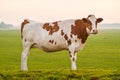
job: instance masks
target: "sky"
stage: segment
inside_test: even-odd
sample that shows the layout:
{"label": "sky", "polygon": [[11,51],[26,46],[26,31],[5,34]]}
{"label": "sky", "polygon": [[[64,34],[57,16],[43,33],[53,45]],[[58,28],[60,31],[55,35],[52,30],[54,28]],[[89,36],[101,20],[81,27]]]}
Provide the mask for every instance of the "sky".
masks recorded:
{"label": "sky", "polygon": [[21,24],[21,22],[25,19],[29,19],[34,20],[40,22],[52,22],[61,20],[74,19],[80,19],[84,17],[86,17],[90,14],[94,14],[96,17],[97,18],[102,17],[104,19],[103,23],[120,23],[120,0],[0,0],[0,22],[3,21],[10,24],[17,25]]}

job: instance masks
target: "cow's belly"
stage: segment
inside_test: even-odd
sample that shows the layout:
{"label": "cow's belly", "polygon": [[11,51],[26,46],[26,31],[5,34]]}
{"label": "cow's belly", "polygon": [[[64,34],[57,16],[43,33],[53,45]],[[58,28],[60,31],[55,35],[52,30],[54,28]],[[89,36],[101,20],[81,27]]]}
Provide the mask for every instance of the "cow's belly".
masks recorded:
{"label": "cow's belly", "polygon": [[67,49],[66,48],[62,48],[61,46],[49,46],[51,47],[45,46],[41,46],[40,49],[42,49],[44,51],[49,52],[53,52],[63,50]]}
{"label": "cow's belly", "polygon": [[57,42],[55,46],[55,44],[52,44],[47,42],[45,43],[44,43],[38,47],[40,49],[47,52],[53,52],[67,49],[66,45],[61,43],[62,44],[57,44]]}
{"label": "cow's belly", "polygon": [[38,48],[42,50],[47,52],[51,52],[63,50],[67,49],[68,47],[67,41],[65,41],[65,39],[59,36],[55,37],[56,36],[52,37],[49,37],[48,35],[48,37],[41,39],[36,39],[39,41],[35,41],[37,48]]}

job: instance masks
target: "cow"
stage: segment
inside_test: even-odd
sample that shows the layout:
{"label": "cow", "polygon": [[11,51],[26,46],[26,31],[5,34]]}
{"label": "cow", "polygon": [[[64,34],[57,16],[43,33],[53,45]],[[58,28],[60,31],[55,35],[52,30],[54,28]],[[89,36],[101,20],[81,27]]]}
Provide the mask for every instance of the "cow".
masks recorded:
{"label": "cow", "polygon": [[26,19],[22,22],[21,27],[21,35],[23,46],[23,50],[21,56],[21,70],[26,71],[28,70],[27,63],[27,61],[30,49],[33,48],[39,48],[41,50],[48,52],[53,52],[63,50],[67,50],[69,53],[71,61],[71,68],[72,70],[76,70],[76,64],[77,52],[82,50],[85,45],[87,39],[90,34],[96,34],[98,33],[97,24],[104,20],[101,18],[97,18],[92,14],[85,18],[79,19],[75,19],[60,21],[44,23],[37,22]]}

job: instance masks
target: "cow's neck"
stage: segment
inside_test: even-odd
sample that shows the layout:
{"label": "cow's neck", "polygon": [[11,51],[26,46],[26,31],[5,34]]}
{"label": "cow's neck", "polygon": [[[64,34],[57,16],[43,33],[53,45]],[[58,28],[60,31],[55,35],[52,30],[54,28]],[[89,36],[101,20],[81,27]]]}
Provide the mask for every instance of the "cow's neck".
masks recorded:
{"label": "cow's neck", "polygon": [[83,43],[85,43],[87,38],[89,34],[86,26],[89,24],[85,23],[81,20],[76,20],[74,25],[71,26],[71,31],[72,29],[71,34],[76,35],[77,35],[77,38],[82,40],[80,41]]}

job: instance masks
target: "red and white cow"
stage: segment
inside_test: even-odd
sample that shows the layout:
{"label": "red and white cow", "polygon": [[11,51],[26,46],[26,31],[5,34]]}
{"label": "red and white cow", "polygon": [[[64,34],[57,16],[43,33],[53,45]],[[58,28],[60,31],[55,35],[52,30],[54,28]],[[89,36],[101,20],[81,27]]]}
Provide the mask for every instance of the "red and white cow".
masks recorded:
{"label": "red and white cow", "polygon": [[23,45],[23,49],[24,47],[21,57],[21,70],[28,70],[27,65],[27,61],[29,52],[31,48],[35,47],[47,52],[51,52],[63,50],[68,50],[70,55],[71,61],[71,66],[72,70],[76,70],[76,56],[78,51],[82,50],[83,46],[84,47],[86,40],[90,33],[91,34],[97,34],[98,32],[97,27],[97,23],[101,22],[104,19],[100,18],[97,18],[93,15],[89,15],[87,18],[72,20],[58,21],[50,23],[41,23],[35,22],[25,19],[23,23],[22,21],[21,28],[21,34]]}

